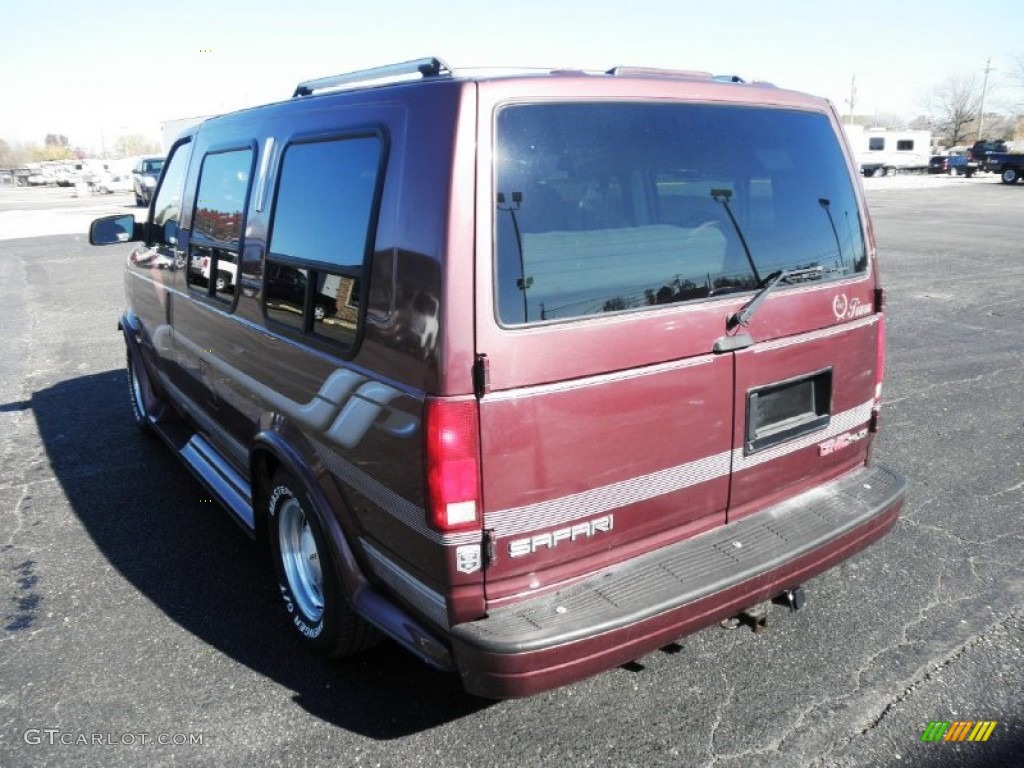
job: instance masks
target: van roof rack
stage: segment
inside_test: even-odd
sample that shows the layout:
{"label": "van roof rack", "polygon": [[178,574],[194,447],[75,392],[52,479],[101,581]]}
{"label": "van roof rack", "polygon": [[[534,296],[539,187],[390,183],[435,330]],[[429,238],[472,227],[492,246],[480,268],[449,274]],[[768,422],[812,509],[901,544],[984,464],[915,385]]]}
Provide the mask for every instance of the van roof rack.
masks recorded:
{"label": "van roof rack", "polygon": [[662,68],[627,66],[616,66],[606,71],[606,75],[619,76],[643,76],[666,77],[707,80],[713,79],[711,73],[703,71],[677,70]]}
{"label": "van roof rack", "polygon": [[418,74],[424,78],[447,76],[452,74],[451,68],[437,57],[429,57],[388,65],[300,82],[296,88],[292,98],[312,95],[315,91],[336,88],[348,85],[366,85],[379,81],[392,81]]}
{"label": "van roof rack", "polygon": [[670,69],[628,66],[617,66],[611,69],[607,70],[605,74],[615,76],[635,76],[664,77],[703,80],[710,80],[716,82],[745,84],[746,80],[736,75],[716,75],[703,71],[679,70]]}

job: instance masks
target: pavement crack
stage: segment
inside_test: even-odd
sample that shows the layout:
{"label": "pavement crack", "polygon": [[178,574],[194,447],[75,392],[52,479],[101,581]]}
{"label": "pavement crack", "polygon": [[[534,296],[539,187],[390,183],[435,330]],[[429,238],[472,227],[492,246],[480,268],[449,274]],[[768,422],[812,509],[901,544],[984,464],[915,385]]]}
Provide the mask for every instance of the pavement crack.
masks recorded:
{"label": "pavement crack", "polygon": [[930,665],[924,672],[913,679],[900,691],[890,698],[887,704],[855,734],[846,739],[841,746],[845,747],[858,735],[867,735],[881,723],[890,713],[914,692],[926,683],[931,681],[939,672],[957,662],[975,647],[997,632],[1010,629],[1010,625],[1024,617],[1024,612],[1013,611],[1001,620],[992,624],[982,632],[966,641],[940,660]]}
{"label": "pavement crack", "polygon": [[711,726],[708,738],[708,743],[709,761],[706,765],[706,768],[710,768],[718,763],[720,758],[715,749],[715,741],[717,733],[723,721],[724,713],[732,701],[735,694],[736,686],[728,681],[724,673],[722,675],[723,681],[728,687],[727,693],[723,701],[721,701],[715,713],[715,719]]}
{"label": "pavement crack", "polygon": [[1020,490],[1024,490],[1024,480],[1009,487],[990,494],[984,497],[987,500],[1011,493]]}
{"label": "pavement crack", "polygon": [[1001,377],[1008,372],[1017,372],[1023,369],[1014,367],[999,369],[967,378],[933,383],[916,390],[910,394],[889,399],[883,400],[883,408],[908,400],[920,398],[933,390],[965,384],[975,384],[983,380]]}
{"label": "pavement crack", "polygon": [[[960,545],[976,547],[994,544],[1006,539],[1024,538],[1021,533],[1011,532],[1001,534],[990,539],[980,540],[965,538],[954,533],[944,528],[917,520],[912,515],[904,514],[901,518],[901,522],[910,526],[933,532],[951,540]],[[917,506],[921,507],[926,506],[930,502],[926,501]]]}
{"label": "pavement crack", "polygon": [[[22,510],[24,503],[29,496],[29,486],[26,484],[20,486],[21,494],[10,513],[14,519],[13,527],[10,528],[6,543],[2,549],[5,551],[15,547],[15,539],[24,529],[23,521],[24,517]],[[12,486],[16,488],[19,486]]]}

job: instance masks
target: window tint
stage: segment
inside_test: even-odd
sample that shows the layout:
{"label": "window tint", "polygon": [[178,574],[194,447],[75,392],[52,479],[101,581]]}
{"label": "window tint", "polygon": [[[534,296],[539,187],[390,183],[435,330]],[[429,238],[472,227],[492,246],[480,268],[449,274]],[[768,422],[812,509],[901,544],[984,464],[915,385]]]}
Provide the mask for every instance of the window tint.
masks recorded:
{"label": "window tint", "polygon": [[153,225],[152,236],[154,244],[176,245],[182,198],[186,173],[192,145],[187,142],[176,147],[168,161],[168,167],[156,197],[153,209]]}
{"label": "window tint", "polygon": [[349,347],[355,342],[360,292],[372,228],[375,201],[378,194],[382,142],[378,136],[361,136],[334,140],[295,144],[285,148],[273,214],[264,293],[267,317],[302,333],[312,333]]}
{"label": "window tint", "polygon": [[247,149],[209,154],[203,159],[192,226],[188,282],[196,289],[231,301],[238,279],[238,269],[244,212],[251,178],[252,150]]}
{"label": "window tint", "polygon": [[883,151],[885,148],[885,139],[882,137],[870,137],[869,140],[869,151]]}
{"label": "window tint", "polygon": [[912,151],[914,148],[914,140],[898,140],[896,147],[898,151]]}
{"label": "window tint", "polygon": [[209,154],[203,159],[193,224],[193,234],[215,242],[237,244],[241,237],[241,228],[252,160],[252,149]]}
{"label": "window tint", "polygon": [[573,103],[508,106],[497,114],[495,243],[499,321],[509,324],[554,320],[704,298],[753,288],[777,270],[820,265],[830,277],[864,270],[867,262],[858,207],[845,160],[828,118],[817,114],[759,108],[634,103],[600,104]]}
{"label": "window tint", "polygon": [[320,262],[331,267],[362,268],[367,245],[371,213],[376,189],[381,142],[375,135],[341,140],[290,145],[284,154],[273,224],[271,251],[276,255],[299,260]]}

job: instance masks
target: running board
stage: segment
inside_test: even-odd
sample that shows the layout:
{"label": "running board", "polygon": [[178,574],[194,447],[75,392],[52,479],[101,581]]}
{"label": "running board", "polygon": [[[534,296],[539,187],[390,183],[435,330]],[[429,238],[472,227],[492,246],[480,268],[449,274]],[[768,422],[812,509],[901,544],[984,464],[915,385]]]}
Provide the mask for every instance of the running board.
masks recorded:
{"label": "running board", "polygon": [[185,440],[175,431],[180,431],[180,421],[170,424],[152,424],[162,437],[180,457],[193,474],[231,514],[234,519],[251,535],[255,532],[255,519],[252,507],[251,484],[226,461],[218,451],[203,436],[194,433]]}

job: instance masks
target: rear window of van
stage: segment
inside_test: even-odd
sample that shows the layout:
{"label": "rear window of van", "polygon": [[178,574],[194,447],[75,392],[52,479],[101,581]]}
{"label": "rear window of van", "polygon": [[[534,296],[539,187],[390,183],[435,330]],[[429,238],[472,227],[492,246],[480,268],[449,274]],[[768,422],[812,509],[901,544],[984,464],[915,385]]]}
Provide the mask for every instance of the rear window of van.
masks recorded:
{"label": "rear window of van", "polygon": [[617,102],[508,105],[496,117],[495,238],[498,321],[504,325],[521,325],[702,300],[734,292],[754,290],[776,271],[821,266],[829,279],[865,271],[868,259],[853,184],[831,122],[821,113],[719,105]]}

